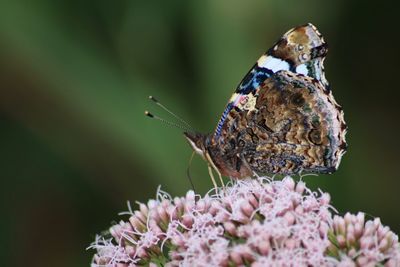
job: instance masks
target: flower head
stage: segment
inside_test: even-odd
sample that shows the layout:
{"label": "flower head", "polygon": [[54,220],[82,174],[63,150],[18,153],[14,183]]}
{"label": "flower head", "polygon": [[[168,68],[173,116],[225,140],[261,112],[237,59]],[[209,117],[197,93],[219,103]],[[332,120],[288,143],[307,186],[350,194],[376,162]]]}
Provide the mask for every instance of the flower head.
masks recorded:
{"label": "flower head", "polygon": [[129,212],[130,218],[126,221],[122,221],[110,228],[111,239],[97,238],[91,247],[97,250],[91,266],[139,266],[143,265],[158,266],[240,266],[244,265],[259,266],[361,266],[379,263],[394,266],[400,263],[400,252],[397,236],[386,227],[382,226],[379,219],[365,222],[363,214],[331,217],[333,208],[329,204],[330,198],[327,193],[313,192],[301,181],[296,183],[292,178],[287,177],[280,181],[275,181],[265,178],[237,181],[213,194],[209,193],[202,197],[189,190],[185,197],[174,198],[159,189],[156,200],[151,200],[146,204],[139,204],[138,210]]}
{"label": "flower head", "polygon": [[356,216],[347,212],[344,217],[335,215],[333,219],[333,224],[329,232],[331,243],[327,250],[327,254],[344,261],[348,259],[353,259],[358,266],[375,266],[381,263],[386,263],[386,266],[399,266],[400,262],[400,258],[398,236],[393,233],[387,226],[383,226],[379,218],[365,222],[365,214],[360,212]]}

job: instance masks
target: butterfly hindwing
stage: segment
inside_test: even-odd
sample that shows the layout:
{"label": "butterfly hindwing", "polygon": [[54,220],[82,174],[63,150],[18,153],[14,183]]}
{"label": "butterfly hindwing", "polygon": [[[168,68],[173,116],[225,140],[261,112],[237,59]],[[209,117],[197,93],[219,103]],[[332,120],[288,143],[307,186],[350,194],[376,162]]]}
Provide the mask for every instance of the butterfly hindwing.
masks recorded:
{"label": "butterfly hindwing", "polygon": [[346,145],[344,137],[346,126],[343,119],[343,114],[340,107],[335,101],[330,93],[326,92],[322,83],[312,78],[289,71],[280,71],[266,79],[258,89],[253,93],[242,97],[235,107],[230,110],[221,129],[221,136],[218,142],[218,148],[222,151],[223,161],[227,169],[241,170],[241,165],[245,164],[252,170],[262,173],[297,173],[301,171],[309,172],[328,173],[332,172],[336,169],[345,150]]}

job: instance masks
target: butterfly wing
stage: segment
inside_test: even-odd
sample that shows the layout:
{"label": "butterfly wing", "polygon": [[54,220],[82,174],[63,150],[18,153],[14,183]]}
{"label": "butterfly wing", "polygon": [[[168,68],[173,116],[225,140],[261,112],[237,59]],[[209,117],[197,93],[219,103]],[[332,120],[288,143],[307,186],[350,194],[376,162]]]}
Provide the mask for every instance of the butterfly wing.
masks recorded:
{"label": "butterfly wing", "polygon": [[327,45],[315,26],[309,23],[292,29],[283,35],[275,45],[259,58],[257,62],[245,76],[238,86],[228,103],[215,130],[215,139],[220,136],[221,129],[226,117],[232,108],[240,101],[241,97],[255,92],[265,80],[275,74],[276,72],[284,70],[302,74],[316,79],[322,83],[328,89],[328,83],[325,77],[323,69],[323,62],[327,52]]}
{"label": "butterfly wing", "polygon": [[226,119],[221,128],[221,138],[213,140],[219,152],[213,150],[216,165],[223,169],[222,174],[240,177],[241,169],[246,168],[257,173],[279,173],[292,174],[300,171],[322,173],[330,173],[336,170],[346,147],[345,136],[346,128],[341,107],[336,102],[331,93],[326,91],[322,83],[316,79],[292,72],[283,70],[264,80],[256,91],[247,95],[242,95],[239,101],[229,112]]}

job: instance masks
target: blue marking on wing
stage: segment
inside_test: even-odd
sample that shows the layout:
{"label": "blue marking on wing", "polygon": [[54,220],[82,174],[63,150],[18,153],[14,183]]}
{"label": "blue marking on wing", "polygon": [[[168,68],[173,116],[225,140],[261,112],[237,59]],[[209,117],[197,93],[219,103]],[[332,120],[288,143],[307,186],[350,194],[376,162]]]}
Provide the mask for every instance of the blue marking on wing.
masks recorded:
{"label": "blue marking on wing", "polygon": [[230,102],[225,109],[219,121],[215,132],[215,136],[218,137],[220,136],[223,124],[228,115],[230,111],[233,107],[233,102]]}
{"label": "blue marking on wing", "polygon": [[260,67],[256,64],[248,73],[242,81],[237,88],[235,92],[237,93],[244,94],[248,94],[256,90],[262,83],[263,82],[272,75],[274,74],[272,70],[265,68]]}
{"label": "blue marking on wing", "polygon": [[[274,73],[270,69],[260,67],[256,64],[248,73],[241,82],[238,86],[235,92],[242,95],[246,95],[257,90],[262,83]],[[230,102],[225,109],[218,123],[215,133],[215,137],[218,138],[221,133],[223,125],[229,113],[234,106],[234,102]]]}

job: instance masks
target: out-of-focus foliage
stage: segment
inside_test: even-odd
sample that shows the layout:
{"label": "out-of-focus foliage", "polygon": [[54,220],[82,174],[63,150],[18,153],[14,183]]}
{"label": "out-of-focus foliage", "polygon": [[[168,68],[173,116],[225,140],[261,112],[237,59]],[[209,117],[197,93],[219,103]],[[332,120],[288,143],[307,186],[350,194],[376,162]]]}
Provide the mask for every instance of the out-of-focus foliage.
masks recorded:
{"label": "out-of-focus foliage", "polygon": [[[1,265],[10,266],[58,266],[88,266],[93,251],[84,252],[94,235],[104,229],[119,210],[124,209],[126,199],[143,201],[152,196],[157,185],[174,194],[183,194],[190,186],[185,174],[191,152],[179,131],[144,117],[143,112],[146,108],[166,118],[165,113],[147,100],[148,95],[152,94],[202,132],[212,131],[233,89],[259,56],[285,31],[296,25],[311,22],[318,27],[330,46],[326,67],[327,76],[333,87],[335,97],[344,108],[349,128],[348,140],[349,149],[338,172],[330,176],[306,177],[307,183],[331,193],[334,205],[340,210],[362,211],[379,217],[396,232],[400,232],[399,193],[399,117],[398,100],[400,93],[397,77],[399,57],[398,49],[398,26],[396,10],[387,0],[378,3],[369,1],[273,1],[269,0],[143,1],[53,1],[47,0],[31,1],[16,0],[0,2],[0,148],[0,195],[1,199],[0,242]],[[204,193],[211,186],[210,181],[198,178],[207,176],[205,164],[197,157],[190,170],[197,190]]]}

